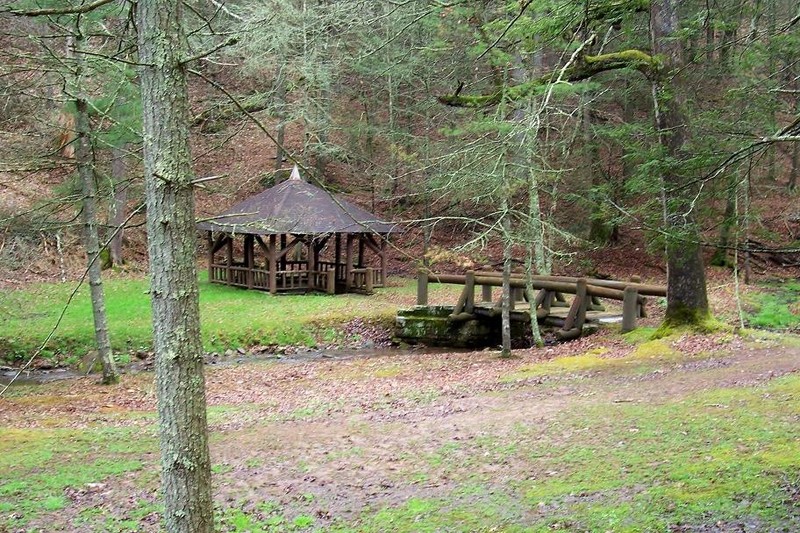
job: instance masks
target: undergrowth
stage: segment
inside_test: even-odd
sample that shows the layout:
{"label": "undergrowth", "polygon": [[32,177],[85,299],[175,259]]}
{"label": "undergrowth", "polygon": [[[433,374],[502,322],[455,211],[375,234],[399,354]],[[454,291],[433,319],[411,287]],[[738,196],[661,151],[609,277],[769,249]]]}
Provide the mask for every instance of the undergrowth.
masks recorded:
{"label": "undergrowth", "polygon": [[751,327],[779,330],[800,330],[800,282],[794,281],[786,283],[767,285],[764,291],[751,296],[748,303],[749,311],[746,316],[746,320]]}

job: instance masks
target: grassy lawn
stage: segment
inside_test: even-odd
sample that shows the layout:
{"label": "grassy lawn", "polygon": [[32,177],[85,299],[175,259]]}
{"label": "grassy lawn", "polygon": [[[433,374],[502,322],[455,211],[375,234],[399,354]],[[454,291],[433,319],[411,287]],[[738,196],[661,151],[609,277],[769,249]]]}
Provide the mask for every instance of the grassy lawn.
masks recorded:
{"label": "grassy lawn", "polygon": [[[258,291],[250,291],[209,283],[204,272],[200,280],[200,300],[203,342],[208,351],[260,345],[314,345],[319,342],[335,342],[339,334],[333,326],[358,318],[373,320],[388,320],[393,316],[400,302],[413,302],[414,286],[412,281],[398,280],[398,286],[382,289],[376,296],[346,295],[329,296],[319,294],[274,296]],[[24,289],[0,291],[0,359],[13,360],[22,359],[38,347],[54,325],[74,287],[73,283],[32,285]],[[147,281],[143,279],[117,278],[104,281],[107,312],[113,349],[122,353],[149,349],[151,345],[151,315]],[[83,285],[67,310],[57,332],[43,355],[69,361],[70,356],[80,357],[93,348],[93,327],[88,285]]]}

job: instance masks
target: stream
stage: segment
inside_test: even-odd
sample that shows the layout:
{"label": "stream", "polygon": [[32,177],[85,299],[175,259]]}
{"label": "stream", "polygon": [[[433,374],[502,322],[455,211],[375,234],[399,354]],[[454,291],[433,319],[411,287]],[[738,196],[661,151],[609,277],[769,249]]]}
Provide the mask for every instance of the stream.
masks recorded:
{"label": "stream", "polygon": [[[426,347],[371,347],[351,348],[299,349],[283,354],[268,352],[235,352],[230,355],[211,353],[205,354],[205,364],[208,368],[229,366],[264,361],[274,361],[278,363],[301,363],[326,360],[340,360],[405,355],[417,355],[467,351],[461,349]],[[50,369],[25,369],[11,386],[39,385],[61,380],[83,377],[87,374],[72,368],[54,368]],[[134,359],[130,364],[120,365],[120,374],[134,374],[153,371],[153,357],[142,360]],[[0,388],[8,385],[20,369],[2,365],[0,369]],[[99,376],[99,372],[93,372],[89,375]]]}

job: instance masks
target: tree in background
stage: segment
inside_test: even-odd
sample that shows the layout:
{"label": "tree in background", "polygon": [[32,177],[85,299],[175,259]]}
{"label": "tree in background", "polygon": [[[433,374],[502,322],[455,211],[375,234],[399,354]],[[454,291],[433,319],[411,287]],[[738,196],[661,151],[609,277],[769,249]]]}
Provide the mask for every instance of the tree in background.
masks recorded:
{"label": "tree in background", "polygon": [[[660,211],[645,201],[643,210],[612,204],[624,213],[647,221],[654,211],[663,213],[661,224],[647,223],[661,239],[667,257],[669,286],[667,323],[701,324],[708,315],[699,220],[708,220],[711,196],[702,176],[719,165],[730,152],[720,150],[722,138],[734,139],[730,130],[731,116],[739,107],[726,108],[727,113],[711,114],[717,102],[700,96],[711,91],[698,80],[720,61],[730,61],[735,33],[731,24],[705,26],[705,38],[687,29],[701,14],[709,18],[706,5],[657,0],[618,2],[593,1],[571,4],[526,4],[494,3],[496,20],[483,26],[490,31],[495,49],[506,49],[509,56],[520,51],[529,55],[528,63],[536,63],[530,52],[544,40],[548,44],[539,54],[549,65],[541,76],[500,84],[492,73],[502,65],[491,61],[491,54],[482,54],[486,77],[471,87],[491,87],[480,94],[463,94],[461,88],[453,94],[439,98],[444,104],[479,108],[535,99],[555,83],[556,93],[567,106],[581,93],[574,86],[586,81],[609,83],[609,77],[628,79],[638,84],[646,79],[653,89],[652,112],[657,127],[638,153],[625,154],[627,160],[638,160],[637,178],[627,183],[634,198],[649,195],[661,199]],[[574,175],[575,161],[569,155],[568,129],[546,128],[543,135],[561,147],[561,171]],[[759,77],[767,60],[763,57],[737,70]],[[755,21],[761,7],[739,2],[753,11],[738,12],[739,20],[751,13]],[[547,110],[550,118],[557,113],[586,116],[563,107]],[[768,42],[776,36],[769,31],[755,33],[759,42]],[[640,31],[649,19],[649,43],[643,42]],[[602,35],[609,46],[595,46]],[[725,83],[734,89],[736,80],[725,79]],[[759,130],[773,131],[761,121]],[[735,11],[733,0],[723,8]],[[542,138],[530,137],[529,141],[541,144]],[[687,68],[691,62],[706,69]],[[696,124],[695,116],[702,116],[706,119]],[[562,52],[552,46],[561,42]],[[696,87],[698,93],[687,98]]]}
{"label": "tree in background", "polygon": [[88,94],[87,59],[93,53],[87,41],[87,36],[103,15],[93,8],[84,11],[80,8],[59,6],[55,7],[40,6],[32,10],[17,10],[14,14],[48,21],[48,26],[57,31],[63,32],[67,50],[62,58],[45,41],[34,38],[45,52],[45,57],[51,60],[55,58],[54,72],[63,77],[64,97],[72,118],[66,122],[69,126],[62,149],[68,147],[67,153],[69,158],[74,158],[81,187],[80,215],[83,222],[83,239],[87,257],[86,275],[89,285],[97,353],[102,369],[102,383],[107,384],[117,383],[119,379],[109,337],[101,270],[101,248],[98,227],[98,196],[97,177],[93,147]]}

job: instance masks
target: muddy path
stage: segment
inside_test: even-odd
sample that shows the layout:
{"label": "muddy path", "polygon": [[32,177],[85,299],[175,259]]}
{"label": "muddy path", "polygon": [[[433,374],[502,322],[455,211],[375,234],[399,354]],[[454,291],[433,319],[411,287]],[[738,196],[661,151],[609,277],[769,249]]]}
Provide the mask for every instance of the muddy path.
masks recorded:
{"label": "muddy path", "polygon": [[[265,517],[264,502],[271,502],[285,517],[311,517],[316,528],[357,521],[366,511],[402,505],[411,499],[443,497],[476,481],[507,493],[517,483],[554,474],[539,468],[522,449],[568,445],[580,431],[565,422],[593,409],[625,405],[656,406],[678,402],[712,390],[757,388],[775,378],[800,371],[800,347],[747,341],[727,336],[674,338],[651,355],[636,354],[632,346],[614,338],[602,335],[543,350],[520,351],[515,359],[498,359],[496,352],[373,355],[279,363],[267,361],[207,368],[207,386],[217,505]],[[35,519],[33,526],[55,525],[73,531],[80,512],[88,506],[107,506],[110,516],[127,517],[144,503],[157,504],[157,455],[153,411],[155,407],[151,374],[127,375],[120,386],[106,389],[87,377],[15,389],[13,394],[0,400],[0,426],[7,428],[59,428],[134,427],[148,438],[142,458],[146,468],[137,476],[104,480],[101,487],[81,487],[70,495],[71,505],[62,511]],[[151,516],[138,519],[137,531],[158,530],[158,521]],[[520,510],[516,520],[525,523],[531,510]],[[601,419],[592,431],[604,431]]]}

